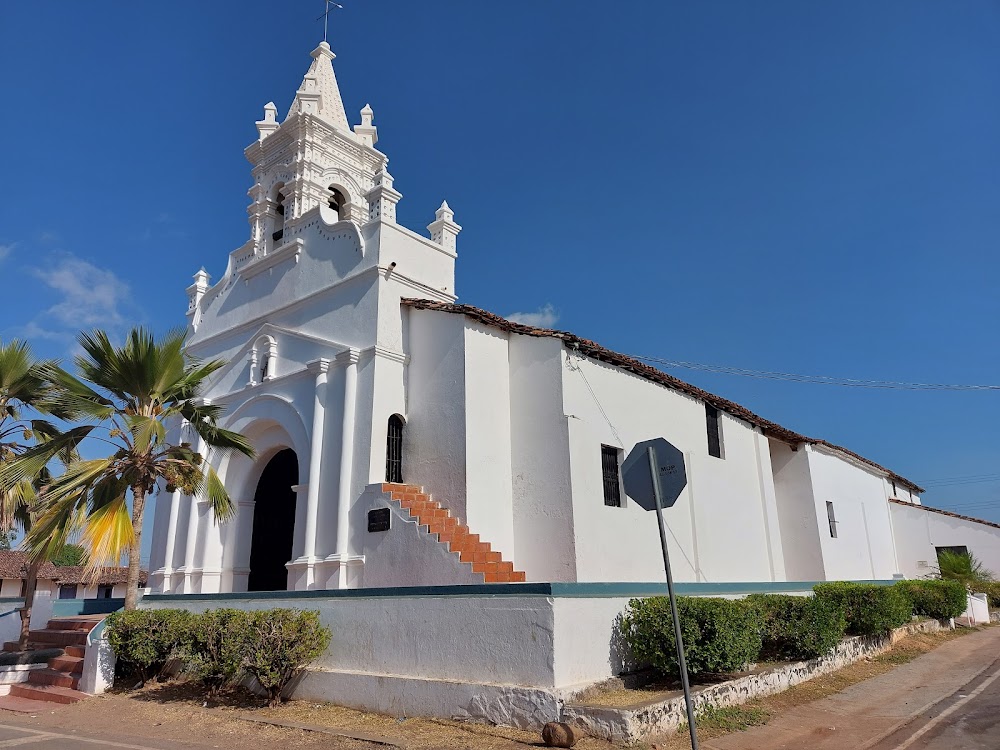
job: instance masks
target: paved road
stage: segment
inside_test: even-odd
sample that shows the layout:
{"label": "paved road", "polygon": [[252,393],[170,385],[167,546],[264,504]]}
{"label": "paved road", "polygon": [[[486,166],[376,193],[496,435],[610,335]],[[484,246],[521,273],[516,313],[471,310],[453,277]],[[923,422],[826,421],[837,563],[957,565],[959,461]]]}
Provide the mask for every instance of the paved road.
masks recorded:
{"label": "paved road", "polygon": [[1000,658],[986,671],[931,707],[922,712],[911,721],[874,746],[872,750],[994,750],[1000,747]]}
{"label": "paved road", "polygon": [[701,743],[706,750],[843,750],[998,750],[1000,743],[1000,627],[985,630],[945,643],[933,651],[878,677],[856,684],[835,695],[788,710],[764,726]]}
{"label": "paved road", "polygon": [[108,750],[114,749],[141,750],[188,750],[193,746],[188,742],[150,741],[154,744],[146,744],[145,740],[139,739],[137,744],[125,743],[91,735],[82,735],[78,733],[66,734],[59,731],[38,730],[12,724],[0,723],[0,748],[19,747],[35,750]]}

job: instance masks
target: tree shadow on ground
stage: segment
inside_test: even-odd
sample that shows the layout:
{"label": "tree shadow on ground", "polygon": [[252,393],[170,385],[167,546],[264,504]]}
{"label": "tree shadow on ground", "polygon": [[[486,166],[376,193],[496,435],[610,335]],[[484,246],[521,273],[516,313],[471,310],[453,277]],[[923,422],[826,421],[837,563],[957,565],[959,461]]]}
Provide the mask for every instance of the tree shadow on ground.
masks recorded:
{"label": "tree shadow on ground", "polygon": [[254,694],[245,688],[237,686],[223,688],[214,695],[210,695],[209,691],[196,681],[175,678],[160,682],[152,680],[137,689],[119,688],[117,682],[114,692],[140,701],[160,703],[178,703],[199,704],[205,707],[219,707],[252,710],[267,707],[267,699]]}

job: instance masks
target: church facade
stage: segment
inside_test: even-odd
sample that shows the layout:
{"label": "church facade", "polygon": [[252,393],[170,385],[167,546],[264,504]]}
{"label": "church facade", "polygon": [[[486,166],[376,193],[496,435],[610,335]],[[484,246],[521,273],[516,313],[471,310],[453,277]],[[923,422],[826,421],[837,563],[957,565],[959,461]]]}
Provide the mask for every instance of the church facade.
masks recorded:
{"label": "church facade", "polygon": [[[918,565],[901,554],[929,556],[925,546],[899,545],[894,520],[902,506],[918,506],[918,485],[846,449],[787,430],[739,406],[578,336],[524,326],[456,301],[455,274],[460,227],[444,201],[424,235],[396,223],[397,191],[367,105],[353,128],[348,121],[332,64],[334,56],[326,42],[320,45],[284,120],[270,102],[245,153],[252,166],[249,241],[231,253],[224,275],[215,283],[201,270],[188,290],[188,351],[199,359],[225,359],[204,398],[226,408],[225,425],[250,437],[257,457],[208,455],[235,501],[236,517],[219,525],[201,498],[161,494],[155,511],[150,584],[154,591],[175,594],[492,583],[659,581],[663,575],[656,521],[623,493],[620,464],[635,442],[663,436],[684,451],[689,484],[666,516],[675,575],[680,582],[888,580]],[[195,441],[194,433],[181,424],[176,439]]]}

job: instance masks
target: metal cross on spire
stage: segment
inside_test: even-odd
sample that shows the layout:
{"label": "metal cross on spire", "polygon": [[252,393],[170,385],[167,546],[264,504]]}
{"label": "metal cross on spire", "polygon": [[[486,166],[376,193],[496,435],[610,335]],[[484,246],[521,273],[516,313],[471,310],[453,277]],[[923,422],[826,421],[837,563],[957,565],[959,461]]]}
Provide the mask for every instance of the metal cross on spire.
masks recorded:
{"label": "metal cross on spire", "polygon": [[328,42],[328,20],[331,9],[331,6],[335,7],[339,9],[343,9],[343,6],[333,0],[324,0],[326,6],[323,14],[315,20],[319,20],[321,17],[324,21],[324,42]]}

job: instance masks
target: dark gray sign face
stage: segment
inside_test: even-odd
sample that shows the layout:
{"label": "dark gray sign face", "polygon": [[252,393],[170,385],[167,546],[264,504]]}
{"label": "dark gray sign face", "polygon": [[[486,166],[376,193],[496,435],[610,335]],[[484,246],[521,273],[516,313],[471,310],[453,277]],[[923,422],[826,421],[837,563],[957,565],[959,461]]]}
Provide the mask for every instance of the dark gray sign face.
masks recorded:
{"label": "dark gray sign face", "polygon": [[647,511],[655,510],[656,506],[647,448],[652,447],[655,455],[659,473],[662,507],[667,508],[673,506],[686,485],[686,473],[683,453],[662,437],[638,443],[629,453],[622,468],[625,493]]}
{"label": "dark gray sign face", "polygon": [[388,531],[390,528],[390,510],[387,508],[380,508],[368,511],[368,533],[374,533]]}

